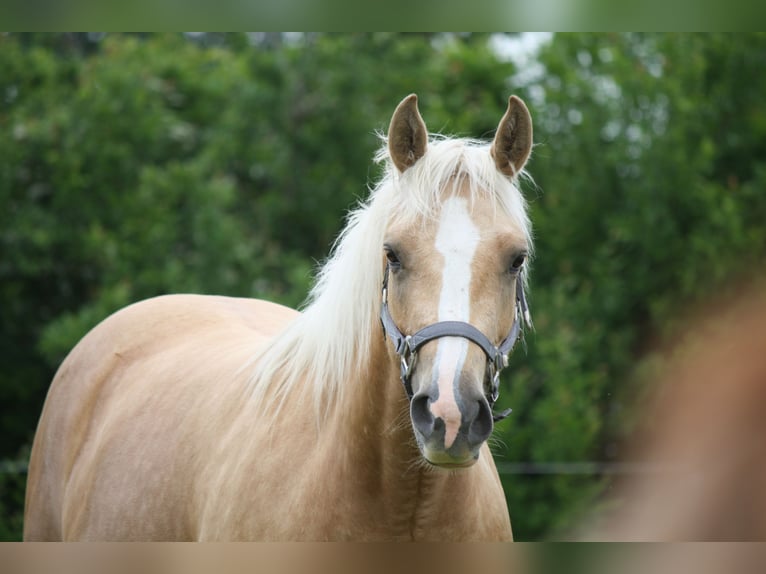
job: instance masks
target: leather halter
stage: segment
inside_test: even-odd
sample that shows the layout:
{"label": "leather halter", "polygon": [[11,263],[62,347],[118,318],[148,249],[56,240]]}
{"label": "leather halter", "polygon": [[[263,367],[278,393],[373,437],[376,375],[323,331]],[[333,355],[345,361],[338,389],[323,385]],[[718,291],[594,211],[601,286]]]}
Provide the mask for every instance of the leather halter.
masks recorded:
{"label": "leather halter", "polygon": [[[497,346],[492,343],[489,338],[471,324],[459,321],[442,321],[426,326],[411,335],[403,334],[391,316],[388,306],[388,284],[390,265],[386,264],[382,288],[382,303],[380,317],[384,332],[392,341],[396,352],[400,357],[400,377],[409,401],[413,398],[411,379],[419,349],[428,342],[443,337],[461,337],[467,339],[480,347],[487,357],[487,369],[485,379],[485,388],[489,388],[486,397],[491,410],[499,395],[499,377],[501,370],[508,366],[510,354],[521,333],[521,316],[527,326],[531,327],[531,318],[521,282],[516,282],[516,311],[513,324],[507,337]],[[513,409],[507,409],[498,413],[493,411],[493,420],[496,422],[507,417]]]}

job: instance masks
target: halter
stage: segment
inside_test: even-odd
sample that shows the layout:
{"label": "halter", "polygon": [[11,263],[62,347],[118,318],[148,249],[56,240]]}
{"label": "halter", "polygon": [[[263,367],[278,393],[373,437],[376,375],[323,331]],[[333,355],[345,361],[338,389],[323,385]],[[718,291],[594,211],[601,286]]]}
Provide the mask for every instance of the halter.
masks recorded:
{"label": "halter", "polygon": [[[509,355],[521,333],[521,316],[527,326],[531,328],[531,318],[521,282],[517,282],[516,291],[516,311],[513,324],[507,337],[497,346],[492,343],[487,336],[469,323],[458,321],[443,321],[431,324],[410,335],[404,335],[394,322],[388,307],[388,284],[390,265],[386,264],[382,288],[382,304],[380,318],[384,332],[392,340],[396,352],[400,357],[400,377],[409,401],[413,398],[411,379],[419,349],[429,341],[448,336],[465,338],[479,346],[487,357],[487,367],[484,386],[489,388],[486,397],[491,410],[499,395],[499,380],[500,372],[509,365]],[[509,408],[498,413],[493,411],[493,420],[496,422],[507,417],[513,409]]]}

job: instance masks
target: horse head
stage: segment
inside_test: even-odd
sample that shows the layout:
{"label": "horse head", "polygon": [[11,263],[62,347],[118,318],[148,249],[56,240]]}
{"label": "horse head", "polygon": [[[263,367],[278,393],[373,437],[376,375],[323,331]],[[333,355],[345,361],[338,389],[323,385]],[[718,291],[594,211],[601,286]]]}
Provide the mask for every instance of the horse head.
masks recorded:
{"label": "horse head", "polygon": [[521,321],[529,319],[522,287],[532,244],[524,200],[516,185],[532,148],[532,121],[522,100],[512,95],[490,146],[464,139],[430,138],[413,94],[404,99],[394,111],[388,134],[388,149],[395,185],[397,208],[392,209],[381,247],[381,264],[384,275],[381,321],[393,344],[388,346],[390,360],[400,362],[402,382],[410,399],[410,415],[416,441],[425,461],[440,467],[463,467],[473,465],[492,431],[495,417],[491,408],[497,396],[498,377],[518,336]]}

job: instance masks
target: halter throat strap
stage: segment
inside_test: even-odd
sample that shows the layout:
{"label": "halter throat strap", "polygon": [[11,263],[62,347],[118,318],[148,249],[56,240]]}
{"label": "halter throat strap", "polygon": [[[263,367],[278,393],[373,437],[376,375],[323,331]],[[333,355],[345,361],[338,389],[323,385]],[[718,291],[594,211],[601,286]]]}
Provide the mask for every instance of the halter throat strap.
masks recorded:
{"label": "halter throat strap", "polygon": [[[521,333],[521,319],[531,327],[531,319],[522,285],[518,281],[516,289],[516,311],[514,321],[508,336],[496,347],[487,336],[469,323],[458,321],[443,321],[431,324],[410,335],[405,335],[398,327],[392,317],[388,305],[388,283],[390,268],[388,264],[385,269],[382,290],[382,301],[380,318],[384,333],[389,337],[394,345],[395,351],[400,357],[400,377],[408,398],[412,399],[414,394],[411,384],[411,376],[416,362],[419,349],[428,342],[443,337],[459,337],[467,339],[480,347],[487,357],[487,370],[486,377],[489,381],[489,391],[486,396],[491,409],[499,396],[499,374],[508,364],[508,357]],[[508,416],[512,409],[508,409],[499,413],[493,412],[493,418],[496,422]]]}

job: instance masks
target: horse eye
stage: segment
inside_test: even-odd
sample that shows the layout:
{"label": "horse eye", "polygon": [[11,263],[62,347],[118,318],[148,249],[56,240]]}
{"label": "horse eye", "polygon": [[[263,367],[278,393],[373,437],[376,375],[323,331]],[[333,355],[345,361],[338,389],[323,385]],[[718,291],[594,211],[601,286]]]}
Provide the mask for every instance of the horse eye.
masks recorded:
{"label": "horse eye", "polygon": [[526,254],[523,253],[516,256],[511,265],[510,272],[515,273],[519,271],[524,263],[526,259]]}
{"label": "horse eye", "polygon": [[384,248],[388,264],[391,268],[395,270],[401,268],[401,262],[398,257],[396,253],[391,247],[385,246]]}

